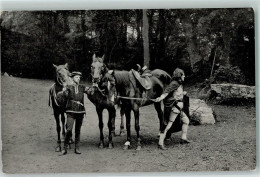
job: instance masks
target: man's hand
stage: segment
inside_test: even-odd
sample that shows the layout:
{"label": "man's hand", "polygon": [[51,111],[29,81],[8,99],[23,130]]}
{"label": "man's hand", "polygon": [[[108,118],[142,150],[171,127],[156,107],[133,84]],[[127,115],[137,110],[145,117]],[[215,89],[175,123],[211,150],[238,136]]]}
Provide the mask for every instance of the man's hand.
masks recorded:
{"label": "man's hand", "polygon": [[183,91],[183,95],[187,95],[187,91]]}
{"label": "man's hand", "polygon": [[159,97],[155,99],[155,102],[160,102],[161,101],[161,97]]}
{"label": "man's hand", "polygon": [[159,102],[163,100],[164,98],[168,96],[168,93],[165,93],[163,94],[159,97],[155,99],[155,102]]}

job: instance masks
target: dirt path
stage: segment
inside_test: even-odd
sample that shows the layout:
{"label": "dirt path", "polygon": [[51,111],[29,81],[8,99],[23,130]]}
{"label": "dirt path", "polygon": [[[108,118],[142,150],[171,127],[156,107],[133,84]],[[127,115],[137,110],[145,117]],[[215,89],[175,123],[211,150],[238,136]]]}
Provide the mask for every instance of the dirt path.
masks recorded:
{"label": "dirt path", "polygon": [[[98,149],[99,136],[98,121],[94,106],[89,100],[85,99],[85,104],[87,115],[83,122],[81,138],[81,149],[82,155],[75,155],[72,148],[66,156],[60,156],[55,151],[56,141],[56,130],[55,121],[53,116],[52,109],[48,107],[48,89],[52,85],[52,81],[16,78],[15,77],[1,76],[2,94],[2,113],[1,126],[3,147],[2,145],[3,170],[7,173],[40,173],[45,172],[55,173],[104,172],[152,172],[181,171],[207,171],[218,170],[222,171],[239,170],[250,170],[255,169],[256,163],[256,122],[255,107],[242,107],[214,106],[219,122],[214,125],[194,126],[190,126],[189,133],[189,138],[194,141],[192,144],[186,145],[179,144],[180,133],[174,134],[171,142],[166,142],[170,150],[162,151],[157,149],[157,138],[159,123],[156,113],[152,105],[145,107],[140,110],[140,119],[142,144],[143,146],[141,151],[135,151],[135,138],[134,121],[132,117],[133,148],[127,151],[121,150],[125,141],[125,136],[118,136],[114,138],[114,149]],[[116,133],[119,133],[119,111],[117,111],[116,126]],[[106,124],[107,120],[107,116],[105,116],[105,125],[104,132],[107,138],[108,132]]]}

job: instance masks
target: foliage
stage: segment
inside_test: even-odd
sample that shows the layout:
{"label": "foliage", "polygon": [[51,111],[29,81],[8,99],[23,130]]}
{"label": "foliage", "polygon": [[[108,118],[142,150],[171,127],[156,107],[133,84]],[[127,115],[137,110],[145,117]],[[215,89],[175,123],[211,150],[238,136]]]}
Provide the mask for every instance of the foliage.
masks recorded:
{"label": "foliage", "polygon": [[[47,78],[53,78],[53,72],[52,63],[59,64],[68,62],[71,70],[77,70],[82,71],[85,79],[90,78],[90,65],[92,61],[92,55],[95,53],[100,56],[105,55],[105,63],[111,68],[124,69],[128,70],[134,67],[138,63],[142,65],[144,61],[144,52],[143,47],[147,42],[144,38],[142,30],[143,26],[143,10],[105,10],[85,11],[34,11],[33,12],[23,11],[4,12],[1,14],[2,52],[2,72],[7,72],[13,75],[24,77]],[[148,35],[149,39],[150,69],[160,68],[170,73],[177,67],[183,68],[191,81],[198,81],[209,78],[214,59],[217,67],[214,64],[213,73],[217,72],[216,76],[222,73],[222,70],[217,71],[219,66],[224,67],[223,72],[228,72],[229,66],[234,68],[238,67],[243,75],[247,79],[238,81],[239,80],[226,79],[230,82],[245,82],[245,84],[255,84],[254,69],[254,14],[252,9],[183,9],[147,10],[148,24],[149,28]]]}
{"label": "foliage", "polygon": [[237,66],[233,67],[221,66],[215,71],[213,78],[214,78],[214,81],[212,82],[219,83],[228,83],[241,84],[245,84],[249,82],[239,67]]}

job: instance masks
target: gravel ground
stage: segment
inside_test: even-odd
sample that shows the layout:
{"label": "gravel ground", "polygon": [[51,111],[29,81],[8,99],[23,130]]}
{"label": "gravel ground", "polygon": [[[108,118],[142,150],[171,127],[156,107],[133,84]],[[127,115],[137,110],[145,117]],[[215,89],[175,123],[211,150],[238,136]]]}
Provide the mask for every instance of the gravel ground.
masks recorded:
{"label": "gravel ground", "polygon": [[[69,150],[67,156],[59,156],[59,153],[55,152],[56,140],[56,129],[55,120],[53,116],[52,108],[48,107],[48,89],[52,85],[52,81],[28,79],[4,76],[1,77],[2,93],[1,116],[3,172],[8,173],[77,173],[82,172],[86,173],[99,172],[150,172],[195,171],[227,171],[254,170],[256,167],[256,108],[253,106],[233,106],[211,105],[216,113],[218,122],[214,125],[210,125],[190,126],[188,137],[194,142],[187,145],[183,145],[179,143],[180,132],[173,134],[171,141],[165,142],[169,149],[165,151],[157,149],[157,138],[159,123],[156,112],[153,106],[147,106],[140,109],[140,123],[141,129],[142,147],[141,151],[136,151],[134,123],[134,119],[132,117],[132,130],[133,148],[124,152],[122,148],[127,136],[118,136],[113,138],[114,144],[114,149],[98,149],[99,135],[98,120],[94,105],[85,97],[85,105],[87,113],[86,117],[83,122],[81,137],[81,155],[74,154],[73,149]],[[116,124],[116,132],[118,135],[120,122],[119,111],[117,111]],[[105,110],[104,115],[105,124],[104,131],[107,141],[108,129],[106,125],[107,119],[107,113]]]}

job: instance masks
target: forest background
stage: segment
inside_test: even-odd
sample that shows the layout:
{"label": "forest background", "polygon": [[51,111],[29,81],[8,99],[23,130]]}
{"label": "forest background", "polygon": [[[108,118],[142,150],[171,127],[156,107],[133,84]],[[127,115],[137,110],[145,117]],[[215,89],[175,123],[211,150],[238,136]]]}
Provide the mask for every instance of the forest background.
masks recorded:
{"label": "forest background", "polygon": [[51,79],[55,76],[52,64],[60,64],[69,63],[70,70],[77,70],[82,72],[85,80],[90,79],[90,67],[94,53],[100,56],[105,55],[105,62],[110,69],[130,70],[132,68],[136,68],[136,64],[148,65],[150,69],[160,68],[171,74],[176,67],[184,69],[189,82],[200,82],[211,76],[211,81],[215,83],[227,82],[251,85],[255,85],[255,52],[254,13],[252,8],[238,8],[236,9],[177,9],[143,10],[128,10],[54,11],[6,11],[1,13],[0,21],[1,25],[1,72],[20,77],[46,79]]}

